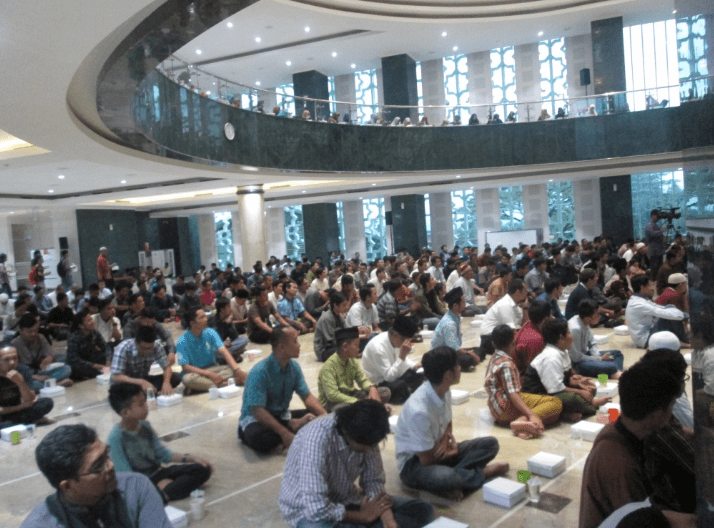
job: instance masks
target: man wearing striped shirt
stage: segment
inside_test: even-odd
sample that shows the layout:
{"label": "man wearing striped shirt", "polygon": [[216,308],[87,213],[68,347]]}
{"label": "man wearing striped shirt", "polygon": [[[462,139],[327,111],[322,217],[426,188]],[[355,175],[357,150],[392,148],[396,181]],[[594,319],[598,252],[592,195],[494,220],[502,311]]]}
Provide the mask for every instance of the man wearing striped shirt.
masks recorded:
{"label": "man wearing striped shirt", "polygon": [[[407,500],[389,496],[384,491],[385,476],[378,444],[385,438],[389,431],[388,412],[382,404],[372,400],[363,400],[339,409],[335,412],[310,423],[300,430],[291,445],[286,462],[279,502],[283,515],[290,526],[304,528],[354,528],[368,526],[390,528],[420,528],[433,520],[433,509],[429,504],[416,500]],[[359,487],[354,483],[359,477]]]}

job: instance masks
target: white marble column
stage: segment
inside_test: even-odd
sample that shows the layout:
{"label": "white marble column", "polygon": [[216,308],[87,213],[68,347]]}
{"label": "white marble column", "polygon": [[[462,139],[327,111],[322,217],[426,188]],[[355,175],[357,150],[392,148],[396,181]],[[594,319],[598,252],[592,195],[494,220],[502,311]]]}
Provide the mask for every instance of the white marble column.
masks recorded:
{"label": "white marble column", "polygon": [[478,245],[481,251],[486,242],[486,233],[492,231],[501,231],[500,220],[500,208],[499,187],[486,189],[477,189],[476,194],[477,228],[478,234]]}
{"label": "white marble column", "polygon": [[[434,105],[445,105],[445,99],[443,69],[443,59],[435,59],[421,62],[423,103],[425,106]],[[445,117],[445,108],[440,108],[432,109],[424,108],[424,113],[430,124],[438,126]]]}
{"label": "white marble column", "polygon": [[533,185],[522,185],[522,195],[524,207],[524,229],[541,229],[543,234],[543,242],[550,242],[547,188],[547,184],[537,184]]}
{"label": "white marble column", "polygon": [[267,207],[266,214],[266,223],[268,252],[268,256],[275,256],[281,260],[286,253],[286,242],[284,216],[283,208],[276,206]]}
{"label": "white marble column", "polygon": [[[586,87],[580,85],[580,71],[585,68],[589,68],[592,79],[593,66],[592,37],[590,33],[571,37],[565,37],[565,50],[567,69],[568,93],[568,97],[582,97],[586,95],[592,95],[594,91],[592,84]],[[589,106],[587,100],[570,101],[569,110],[570,115],[576,115],[585,109]]]}
{"label": "white marble column", "polygon": [[237,194],[238,198],[238,216],[240,221],[242,253],[242,266],[244,270],[248,269],[258,260],[265,261],[267,249],[266,224],[266,218],[264,206],[264,192],[261,185],[238,188]]}
{"label": "white marble column", "polygon": [[574,204],[576,237],[580,241],[583,237],[592,240],[594,237],[602,234],[602,216],[600,194],[600,183],[598,178],[573,181]]}
{"label": "white marble column", "polygon": [[[467,54],[469,93],[469,100],[471,105],[491,105],[493,100],[491,81],[490,56],[490,51],[484,51]],[[469,114],[476,113],[481,123],[486,123],[488,114],[488,107],[482,106],[471,108]],[[462,121],[468,122],[469,121],[462,118]]]}
{"label": "white marble column", "polygon": [[352,119],[356,118],[354,102],[355,104],[355,80],[353,73],[339,75],[334,77],[335,87],[335,96],[336,100],[348,103],[353,103],[352,107],[347,104],[337,104],[337,110],[342,116],[346,112],[350,112]]}
{"label": "white marble column", "polygon": [[451,193],[448,192],[429,193],[431,220],[431,235],[432,245],[431,249],[438,251],[442,245],[446,245],[449,249],[453,248],[454,240]]}
{"label": "white marble column", "polygon": [[349,201],[343,201],[343,207],[346,251],[345,256],[353,259],[355,252],[359,252],[361,260],[366,260],[367,256],[365,234],[364,215],[363,204],[361,200],[353,200]]}

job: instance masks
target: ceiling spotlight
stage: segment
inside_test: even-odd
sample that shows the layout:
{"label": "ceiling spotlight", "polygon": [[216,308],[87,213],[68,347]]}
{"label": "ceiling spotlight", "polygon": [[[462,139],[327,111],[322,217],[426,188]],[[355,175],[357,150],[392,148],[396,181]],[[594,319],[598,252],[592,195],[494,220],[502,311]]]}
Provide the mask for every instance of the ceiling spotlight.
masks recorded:
{"label": "ceiling spotlight", "polygon": [[444,30],[441,34],[442,37],[446,37],[447,36],[447,32],[445,31]]}
{"label": "ceiling spotlight", "polygon": [[353,63],[350,65],[352,69],[355,69],[356,68],[356,64],[354,63]]}
{"label": "ceiling spotlight", "polygon": [[542,37],[544,33],[543,31],[539,31],[538,34],[539,38],[541,35]]}
{"label": "ceiling spotlight", "polygon": [[676,8],[675,10],[672,11],[673,14],[676,14],[677,12]]}
{"label": "ceiling spotlight", "polygon": [[553,179],[550,179],[547,181],[552,182],[553,182]]}
{"label": "ceiling spotlight", "polygon": [[456,175],[456,178],[459,179],[461,178],[461,175]]}
{"label": "ceiling spotlight", "polygon": [[302,190],[303,195],[305,192],[306,194],[306,190]]}
{"label": "ceiling spotlight", "polygon": [[458,46],[454,46],[453,49],[453,51],[458,51]]}
{"label": "ceiling spotlight", "polygon": [[332,56],[333,58],[337,56],[337,52],[332,52]]}
{"label": "ceiling spotlight", "polygon": [[58,175],[58,179],[63,179],[66,177],[63,175]]}
{"label": "ceiling spotlight", "polygon": [[197,55],[201,55],[202,53],[203,52],[199,49],[197,49],[196,52]]}
{"label": "ceiling spotlight", "polygon": [[310,32],[310,27],[308,26],[307,25],[304,29],[305,32]]}
{"label": "ceiling spotlight", "polygon": [[261,42],[261,38],[259,37],[255,37],[255,41],[256,43],[260,43]]}
{"label": "ceiling spotlight", "polygon": [[256,81],[256,86],[260,86],[261,84],[261,82],[260,81]]}
{"label": "ceiling spotlight", "polygon": [[125,184],[128,182],[125,180],[121,180],[120,184],[121,182],[121,184]]}
{"label": "ceiling spotlight", "polygon": [[211,95],[211,91],[206,91],[205,94],[207,95]]}
{"label": "ceiling spotlight", "polygon": [[293,65],[292,64],[292,62],[290,61],[286,61],[286,65],[289,66]]}
{"label": "ceiling spotlight", "polygon": [[375,183],[370,184],[373,186],[374,186],[378,185]]}
{"label": "ceiling spotlight", "polygon": [[228,22],[227,25],[228,28],[232,28],[233,27],[233,23],[232,22]]}
{"label": "ceiling spotlight", "polygon": [[49,189],[48,192],[49,193],[53,193],[56,192],[52,189]]}

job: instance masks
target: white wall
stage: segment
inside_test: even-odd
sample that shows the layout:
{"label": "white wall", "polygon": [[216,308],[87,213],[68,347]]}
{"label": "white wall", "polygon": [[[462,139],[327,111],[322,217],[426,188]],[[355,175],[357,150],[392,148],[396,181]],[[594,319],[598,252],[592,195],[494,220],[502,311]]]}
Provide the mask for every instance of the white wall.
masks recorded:
{"label": "white wall", "polygon": [[286,247],[285,228],[283,207],[275,207],[266,208],[266,228],[267,234],[268,256],[273,255],[280,259],[286,254]]}
{"label": "white wall", "polygon": [[591,239],[602,234],[602,217],[600,199],[600,183],[598,178],[579,180],[573,182],[574,202],[576,237],[579,241],[583,238]]}

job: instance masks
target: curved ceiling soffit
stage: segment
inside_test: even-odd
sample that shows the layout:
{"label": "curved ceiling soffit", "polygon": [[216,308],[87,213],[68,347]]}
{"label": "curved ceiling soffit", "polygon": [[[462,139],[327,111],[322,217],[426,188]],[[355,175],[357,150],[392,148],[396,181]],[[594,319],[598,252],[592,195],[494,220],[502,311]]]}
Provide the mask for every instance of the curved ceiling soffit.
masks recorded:
{"label": "curved ceiling soffit", "polygon": [[580,8],[586,8],[623,3],[629,0],[485,0],[481,1],[467,0],[448,1],[444,0],[362,0],[358,1],[350,0],[282,0],[282,1],[345,14],[366,16],[389,19],[402,19],[412,21],[422,19],[426,22],[436,20],[481,20],[504,19],[548,14]]}

